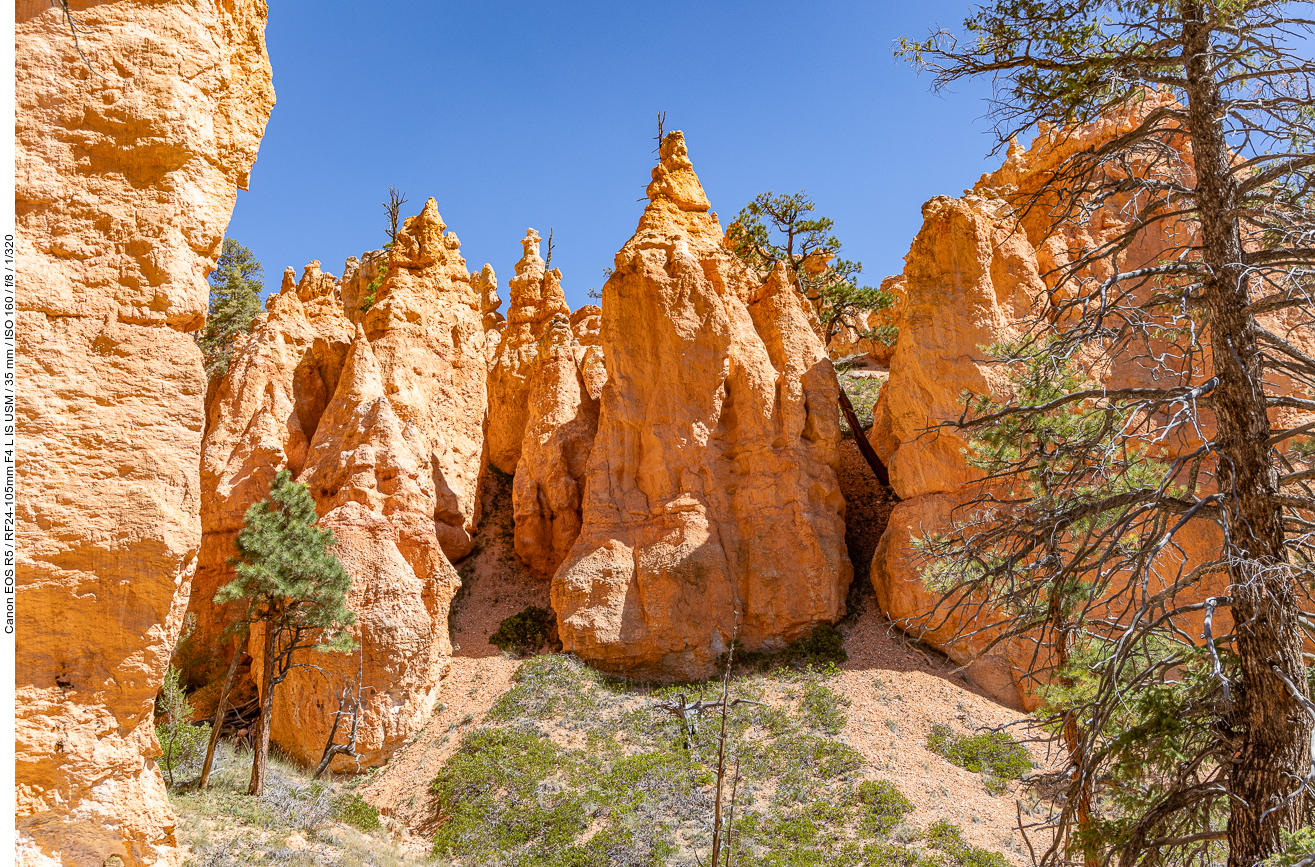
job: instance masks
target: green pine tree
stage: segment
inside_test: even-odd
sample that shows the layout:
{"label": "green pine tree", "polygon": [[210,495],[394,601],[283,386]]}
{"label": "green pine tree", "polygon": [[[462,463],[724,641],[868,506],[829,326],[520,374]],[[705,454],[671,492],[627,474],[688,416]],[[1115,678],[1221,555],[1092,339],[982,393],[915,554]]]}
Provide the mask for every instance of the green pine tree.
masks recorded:
{"label": "green pine tree", "polygon": [[355,616],[345,605],[351,578],[332,551],[336,541],[332,530],[318,527],[315,505],[306,486],[293,482],[289,470],[282,470],[272,482],[269,498],[249,508],[235,543],[240,555],[232,560],[238,576],[215,594],[216,605],[242,600],[247,604],[246,614],[234,629],[263,626],[263,669],[260,712],[249,794],[260,795],[264,787],[274,689],[288,676],[302,650],[349,651],[355,647],[345,629],[355,623]]}
{"label": "green pine tree", "polygon": [[853,328],[862,337],[879,340],[892,346],[897,335],[893,326],[870,330],[858,318],[860,314],[885,309],[893,303],[895,297],[888,290],[858,285],[858,277],[862,270],[862,263],[838,258],[842,243],[832,233],[833,221],[828,218],[806,219],[807,215],[815,210],[815,203],[804,193],[778,195],[771,191],[759,195],[739,213],[727,231],[727,238],[735,255],[764,275],[782,261],[786,264],[800,290],[812,305],[821,325],[820,337],[826,345],[844,328]]}
{"label": "green pine tree", "polygon": [[252,322],[261,311],[260,294],[263,288],[263,269],[250,250],[231,238],[225,238],[215,269],[209,276],[210,290],[206,325],[194,338],[203,352],[205,369],[208,377],[222,376],[226,372],[231,355],[234,337],[238,334],[250,332]]}

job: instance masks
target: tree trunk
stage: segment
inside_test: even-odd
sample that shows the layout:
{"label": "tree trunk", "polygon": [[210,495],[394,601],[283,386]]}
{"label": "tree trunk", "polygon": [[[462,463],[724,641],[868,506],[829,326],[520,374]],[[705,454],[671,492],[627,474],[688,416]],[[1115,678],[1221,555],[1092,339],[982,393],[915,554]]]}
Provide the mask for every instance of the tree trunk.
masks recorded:
{"label": "tree trunk", "polygon": [[275,646],[275,629],[271,623],[265,622],[264,651],[262,666],[261,697],[259,720],[258,719],[251,777],[248,794],[254,796],[262,795],[265,782],[272,711],[273,673]]}
{"label": "tree trunk", "polygon": [[1214,392],[1221,491],[1230,495],[1227,530],[1240,682],[1231,723],[1241,733],[1227,776],[1231,801],[1228,825],[1229,867],[1251,867],[1281,850],[1280,831],[1298,829],[1305,801],[1304,792],[1294,791],[1310,769],[1311,720],[1270,664],[1282,670],[1300,690],[1306,689],[1296,591],[1284,553],[1281,508],[1275,503],[1278,476],[1272,452],[1255,321],[1247,312],[1249,296],[1237,210],[1239,192],[1230,172],[1230,155],[1222,126],[1220,89],[1210,52],[1212,8],[1195,1],[1183,6],[1189,124],[1196,175],[1203,261],[1212,269],[1203,297],[1209,320],[1211,353],[1218,384]]}
{"label": "tree trunk", "polygon": [[202,770],[198,785],[198,789],[206,789],[212,768],[213,759],[220,736],[229,693],[242,652],[245,635],[241,635],[236,638],[236,645],[219,696],[217,709],[212,725],[212,729]]}

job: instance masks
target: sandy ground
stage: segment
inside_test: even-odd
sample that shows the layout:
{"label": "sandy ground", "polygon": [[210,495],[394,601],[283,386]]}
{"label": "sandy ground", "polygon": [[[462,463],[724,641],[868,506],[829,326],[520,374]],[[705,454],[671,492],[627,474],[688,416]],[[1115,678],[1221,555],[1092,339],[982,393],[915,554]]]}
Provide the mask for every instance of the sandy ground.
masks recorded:
{"label": "sandy ground", "polygon": [[[848,504],[848,544],[857,575],[848,600],[850,612],[840,625],[849,657],[841,675],[828,684],[853,702],[841,737],[865,756],[875,777],[892,780],[916,806],[910,821],[921,829],[944,817],[961,826],[968,842],[1002,853],[1019,866],[1030,862],[1017,828],[1017,786],[997,797],[988,793],[981,776],[958,768],[925,747],[932,724],[945,724],[961,732],[1015,721],[1020,714],[991,700],[942,655],[895,630],[878,611],[866,568],[894,502],[878,486],[852,440],[844,440],[839,476]],[[397,757],[359,791],[382,811],[401,848],[418,855],[428,851],[434,812],[427,787],[466,733],[480,724],[496,699],[507,689],[519,662],[505,657],[486,640],[502,620],[532,605],[547,607],[548,583],[527,573],[511,551],[509,484],[496,480],[485,493],[485,521],[477,539],[479,550],[459,566],[464,582],[451,619],[454,657],[442,684],[438,708],[430,722]]]}

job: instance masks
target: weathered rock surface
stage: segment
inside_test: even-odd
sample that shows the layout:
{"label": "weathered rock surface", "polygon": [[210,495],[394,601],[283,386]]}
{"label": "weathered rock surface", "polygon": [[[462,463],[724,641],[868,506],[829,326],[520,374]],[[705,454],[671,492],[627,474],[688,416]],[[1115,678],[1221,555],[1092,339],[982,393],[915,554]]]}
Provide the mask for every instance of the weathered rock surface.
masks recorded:
{"label": "weathered rock surface", "polygon": [[36,0],[17,4],[15,40],[17,259],[23,278],[18,317],[18,471],[22,494],[18,509],[16,704],[16,861],[23,865],[177,865],[175,822],[158,768],[152,710],[180,625],[201,539],[199,464],[206,385],[199,351],[188,333],[203,322],[208,292],[205,275],[214,265],[239,187],[245,187],[274,99],[263,34],[267,12],[262,0],[235,0],[226,4],[114,2],[77,3],[77,15],[95,30],[80,41],[96,75],[80,60],[61,10]]}
{"label": "weathered rock surface", "polygon": [[[1044,217],[1050,209],[1038,207],[1019,224],[1010,203],[1033,193],[1056,164],[1077,150],[1101,143],[1137,121],[1132,115],[1115,115],[1052,138],[1045,128],[1029,151],[1013,146],[1003,167],[960,198],[936,197],[923,206],[924,224],[906,258],[904,300],[889,380],[877,404],[869,439],[889,468],[892,486],[901,498],[875,554],[870,574],[883,611],[898,624],[943,649],[958,662],[969,662],[971,674],[998,699],[1018,707],[1034,707],[1035,642],[1014,638],[981,655],[991,638],[988,612],[972,625],[980,631],[970,638],[960,638],[962,623],[935,610],[938,598],[922,582],[922,564],[912,540],[949,529],[952,515],[961,522],[969,516],[955,510],[972,498],[983,475],[966,461],[967,441],[952,428],[930,429],[963,413],[963,392],[1004,398],[1008,385],[999,366],[985,363],[985,346],[1020,336],[1030,319],[1052,308],[1056,267],[1118,235],[1127,228],[1123,203],[1112,200],[1076,231],[1047,233]],[[1110,388],[1152,384],[1150,369],[1136,358],[1086,358],[1087,375]],[[1147,232],[1121,255],[1124,267],[1135,268],[1158,260],[1184,240],[1186,229],[1167,222],[1159,234]],[[1181,531],[1180,543],[1190,562],[1201,562],[1221,541],[1209,522],[1196,522]],[[1173,574],[1182,557],[1175,552],[1165,552],[1160,563],[1162,574]],[[1155,447],[1170,455],[1193,444],[1184,439],[1160,442]]]}
{"label": "weathered rock surface", "polygon": [[198,686],[223,675],[230,650],[220,635],[238,615],[237,605],[217,610],[212,601],[216,591],[235,577],[229,559],[237,554],[234,541],[249,507],[267,497],[272,479],[285,467],[296,476],[305,469],[309,446],[339,381],[354,329],[344,314],[335,280],[314,261],[307,265],[298,283],[291,268],[284,273],[281,291],[270,295],[256,327],[235,346],[228,371],[211,389],[201,461],[201,502],[202,544],[188,611],[196,616],[195,632],[186,640],[181,661],[190,682]]}
{"label": "weathered rock surface", "polygon": [[381,371],[385,391],[403,424],[414,426],[425,445],[425,461],[435,480],[433,517],[440,545],[450,561],[460,559],[471,551],[471,534],[478,517],[477,486],[482,469],[485,444],[484,424],[487,402],[484,307],[491,282],[496,287],[491,267],[476,275],[467,271],[456,234],[448,231],[431,197],[419,215],[406,219],[390,252],[387,271],[372,304],[360,319]]}
{"label": "weathered rock surface", "polygon": [[607,380],[605,354],[601,343],[602,309],[594,305],[584,305],[571,314],[570,323],[572,332],[575,338],[575,356],[589,396],[595,400],[601,397],[602,389]]}
{"label": "weathered rock surface", "polygon": [[598,426],[598,400],[591,396],[577,358],[579,348],[567,317],[559,313],[550,318],[538,342],[535,358],[528,373],[527,419],[513,486],[514,542],[515,552],[534,573],[550,578],[578,538],[581,522],[581,486]]}
{"label": "weathered rock surface", "polygon": [[[217,636],[236,613],[214,610],[213,593],[234,576],[228,562],[247,507],[267,496],[270,480],[285,467],[310,488],[323,522],[339,535],[338,555],[354,579],[348,604],[359,616],[357,657],[315,657],[321,672],[295,672],[276,690],[272,739],[297,759],[319,761],[342,687],[362,674],[364,710],[358,741],[362,767],[382,763],[425,720],[449,652],[447,610],[460,582],[450,562],[470,551],[483,440],[485,401],[485,305],[496,296],[496,279],[490,267],[473,276],[464,268],[455,234],[447,232],[431,198],[418,216],[406,220],[386,261],[381,250],[347,261],[341,282],[311,263],[295,285],[289,273],[253,333],[237,347],[228,372],[213,391],[203,459],[202,492],[205,531],[201,568],[190,608],[199,623],[188,657],[193,682],[218,677],[227,661]],[[356,762],[339,757],[336,770],[356,769]],[[206,658],[215,661],[211,671],[199,672]],[[248,650],[259,653],[255,635]]]}
{"label": "weathered rock surface", "polygon": [[[336,553],[353,579],[347,605],[358,616],[354,632],[359,648],[355,654],[315,654],[309,660],[319,669],[294,669],[275,692],[271,739],[303,763],[317,764],[326,743],[342,689],[361,681],[363,705],[357,744],[360,763],[339,755],[332,768],[344,772],[383,763],[428,718],[450,650],[447,611],[461,581],[442,550],[434,514],[438,476],[433,469],[431,444],[417,425],[403,418],[388,395],[385,376],[363,328],[359,323],[333,396],[316,428],[299,481],[307,485],[321,515],[321,525],[332,529],[338,538]],[[259,673],[261,645],[257,634],[249,645]]]}
{"label": "weathered rock surface", "polygon": [[536,358],[538,343],[553,316],[570,314],[561,286],[561,274],[558,269],[546,270],[546,264],[540,255],[540,235],[533,229],[528,229],[523,242],[523,256],[515,267],[515,275],[508,283],[509,303],[507,318],[495,360],[488,374],[489,411],[488,442],[490,463],[508,475],[515,472],[527,424],[530,373]]}
{"label": "weathered rock surface", "polygon": [[608,379],[603,389],[598,430],[586,475],[581,535],[552,580],[551,595],[564,647],[599,666],[648,676],[705,677],[735,635],[751,650],[777,646],[843,614],[845,593],[852,576],[844,541],[843,503],[836,476],[839,437],[836,378],[824,348],[810,326],[805,303],[778,269],[764,284],[720,244],[723,234],[689,160],[682,133],[666,136],[637,231],[616,257],[615,272],[603,289],[602,336]]}

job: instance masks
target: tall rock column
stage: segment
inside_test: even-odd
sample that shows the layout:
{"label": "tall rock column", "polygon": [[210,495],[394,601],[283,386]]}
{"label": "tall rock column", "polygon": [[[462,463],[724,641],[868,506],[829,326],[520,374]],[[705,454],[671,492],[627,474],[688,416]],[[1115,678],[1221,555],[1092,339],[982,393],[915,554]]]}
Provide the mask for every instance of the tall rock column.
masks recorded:
{"label": "tall rock column", "polygon": [[353,335],[353,327],[343,313],[334,279],[313,260],[296,282],[292,268],[286,270],[280,292],[270,295],[253,331],[235,345],[228,370],[211,388],[201,460],[201,502],[202,544],[188,608],[197,625],[182,649],[180,666],[193,686],[223,677],[231,650],[220,636],[242,608],[235,602],[223,610],[212,603],[217,590],[237,576],[228,561],[238,553],[234,543],[248,508],[268,496],[271,480],[285,467],[295,475],[303,471],[312,438],[335,391]]}
{"label": "tall rock column", "polygon": [[559,313],[551,318],[539,339],[534,361],[529,370],[525,428],[513,483],[514,549],[522,561],[535,573],[550,578],[574,544],[581,526],[582,484],[597,429],[599,402],[589,394],[584,374],[577,361],[579,348],[567,317]]}
{"label": "tall rock column", "polygon": [[607,362],[598,429],[586,473],[580,536],[552,580],[551,597],[564,647],[599,666],[646,676],[687,678],[707,676],[734,636],[751,649],[775,648],[844,613],[844,597],[853,574],[844,543],[843,501],[836,475],[839,435],[836,378],[824,348],[810,327],[806,303],[779,269],[764,282],[722,245],[723,233],[695,174],[681,132],[665,137],[637,232],[616,256],[615,272],[603,289],[602,340]]}
{"label": "tall rock column", "polygon": [[529,416],[529,397],[532,370],[538,350],[538,343],[555,314],[569,315],[570,311],[561,288],[561,273],[558,269],[546,270],[546,264],[540,255],[540,235],[531,227],[522,241],[524,255],[515,267],[515,275],[509,282],[509,311],[496,356],[488,375],[489,409],[488,442],[490,463],[504,473],[513,474],[521,455],[521,446]]}
{"label": "tall rock column", "polygon": [[263,34],[267,13],[265,2],[80,2],[76,13],[91,30],[80,42],[94,73],[80,59],[62,12],[41,1],[24,0],[17,5],[15,41],[17,257],[24,288],[19,296],[19,466],[16,700],[17,862],[24,865],[177,865],[175,822],[158,768],[152,709],[176,638],[200,543],[198,471],[206,384],[199,351],[188,334],[203,323],[207,299],[206,274],[214,265],[239,187],[245,188],[274,99]]}
{"label": "tall rock column", "polygon": [[487,369],[484,300],[495,279],[490,268],[473,275],[466,268],[456,233],[447,231],[433,198],[429,198],[419,215],[407,218],[390,251],[387,270],[372,305],[359,317],[381,370],[385,391],[400,420],[416,429],[425,445],[425,461],[435,480],[433,519],[442,550],[452,562],[466,556],[474,546],[471,536],[478,518],[478,485],[485,449],[484,419],[487,403]]}

